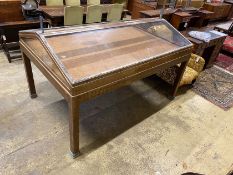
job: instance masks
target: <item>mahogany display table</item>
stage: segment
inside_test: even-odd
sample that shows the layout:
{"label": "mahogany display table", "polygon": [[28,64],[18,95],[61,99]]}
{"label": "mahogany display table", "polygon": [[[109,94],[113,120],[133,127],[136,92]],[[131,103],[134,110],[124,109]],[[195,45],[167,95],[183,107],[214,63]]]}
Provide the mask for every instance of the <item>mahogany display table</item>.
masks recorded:
{"label": "mahogany display table", "polygon": [[39,30],[24,31],[20,32],[20,44],[22,53],[31,97],[33,98],[37,97],[32,71],[31,60],[35,65],[64,97],[67,101],[69,105],[69,110],[70,148],[73,157],[79,156],[79,108],[81,102],[129,84],[136,80],[144,78],[154,74],[158,71],[181,63],[171,95],[175,96],[187,63],[191,55],[192,45],[189,41],[173,28],[166,20],[162,20],[150,18],[141,20],[115,23],[96,24],[85,26],[68,27],[49,29],[43,33]]}

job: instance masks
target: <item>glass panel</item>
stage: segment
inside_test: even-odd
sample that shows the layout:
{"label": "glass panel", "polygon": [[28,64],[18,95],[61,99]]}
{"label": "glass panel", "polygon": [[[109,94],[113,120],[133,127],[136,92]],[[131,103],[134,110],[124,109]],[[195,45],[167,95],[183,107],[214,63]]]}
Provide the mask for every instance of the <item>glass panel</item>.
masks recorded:
{"label": "glass panel", "polygon": [[140,24],[136,25],[136,27],[140,28],[158,37],[166,40],[178,46],[185,46],[189,44],[191,44],[186,39],[175,30],[174,30],[172,26],[167,23],[163,22],[164,21],[161,21],[157,22],[151,22],[144,24]]}
{"label": "glass panel", "polygon": [[163,20],[161,21],[149,22],[140,24],[136,23],[119,27],[92,30],[92,31],[77,32],[59,35],[49,36],[46,37],[47,41],[64,65],[64,67],[76,83],[88,79],[125,67],[141,63],[168,53],[171,53],[178,50],[182,47],[190,45],[190,42],[184,38],[181,34]]}
{"label": "glass panel", "polygon": [[[59,60],[63,64],[65,69],[75,82],[72,83],[77,83],[112,71],[147,61],[151,59],[155,59],[165,54],[174,52],[186,46],[191,46],[190,42],[186,39],[170,25],[164,20],[159,21],[147,22],[142,21],[142,23],[138,22],[131,22],[128,24],[118,26],[113,24],[114,27],[108,28],[103,28],[104,24],[98,29],[86,31],[79,31],[79,26],[75,30],[74,26],[71,33],[68,28],[62,31],[62,29],[54,29],[49,33],[55,33],[54,35],[50,36],[45,35],[48,43],[51,47]],[[109,24],[105,25],[109,27]]]}
{"label": "glass panel", "polygon": [[32,50],[38,57],[41,61],[44,65],[45,64],[48,69],[53,73],[58,76],[58,77],[63,83],[67,84],[66,81],[58,68],[54,63],[54,62],[49,55],[42,45],[39,40],[35,39],[23,38],[25,39],[23,39],[26,44],[29,45]]}

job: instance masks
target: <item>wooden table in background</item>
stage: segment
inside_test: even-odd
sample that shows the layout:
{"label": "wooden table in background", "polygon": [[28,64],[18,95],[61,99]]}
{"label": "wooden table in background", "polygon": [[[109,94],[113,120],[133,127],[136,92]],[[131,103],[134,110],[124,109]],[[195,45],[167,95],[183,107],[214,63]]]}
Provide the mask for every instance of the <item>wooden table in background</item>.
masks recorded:
{"label": "wooden table in background", "polygon": [[[194,8],[188,8],[184,9],[184,12],[183,9],[165,9],[164,11],[163,18],[167,20],[167,21],[171,21],[171,23],[175,25],[174,26],[175,28],[179,28],[181,23],[185,21],[185,18],[189,17],[188,18],[186,21],[187,22],[189,22],[191,19],[191,26],[200,27],[202,27],[207,26],[209,21],[214,13],[210,11],[205,10],[201,10]],[[144,18],[149,18],[160,17],[160,9],[156,10],[152,10],[140,11],[141,16],[139,17]],[[172,16],[173,16],[173,19],[171,20]],[[175,13],[176,13],[174,16],[173,15]],[[180,13],[183,12],[185,13]]]}
{"label": "wooden table in background", "polygon": [[176,29],[181,30],[185,29],[185,24],[187,25],[190,20],[192,16],[190,13],[184,12],[175,12],[177,13],[173,13],[171,19],[170,23],[176,28]]}
{"label": "wooden table in background", "polygon": [[[64,24],[64,6],[41,6],[40,5],[39,10],[42,11],[45,18],[45,19],[49,21],[52,26],[63,26]],[[108,9],[109,11],[110,4],[101,4],[103,5],[103,9],[102,14],[103,12],[102,21],[106,21],[107,17]],[[85,5],[83,5],[84,9],[84,17],[83,21],[85,24],[85,19],[87,10],[87,6]],[[122,13],[122,19],[125,16],[128,11],[129,10],[124,9]]]}
{"label": "wooden table in background", "polygon": [[201,16],[200,17],[196,22],[195,20],[195,27],[204,27],[208,25],[209,21],[212,17],[214,14],[215,13],[207,10],[198,10],[196,14],[197,16]]}
{"label": "wooden table in background", "polygon": [[0,23],[5,22],[21,21],[25,19],[24,18],[22,14],[21,5],[21,1],[19,0],[0,0]]}
{"label": "wooden table in background", "polygon": [[131,14],[131,18],[134,19],[140,18],[140,11],[151,10],[155,10],[157,6],[157,2],[145,2],[142,0],[129,0],[128,3],[128,10],[129,10]]}
{"label": "wooden table in background", "polygon": [[[152,10],[140,11],[140,17],[143,18],[151,18],[160,17],[160,9],[156,9],[158,10]],[[172,14],[177,10],[175,9],[165,9],[163,14],[163,18],[167,20],[168,21],[170,21]]]}
{"label": "wooden table in background", "polygon": [[183,32],[183,33],[186,37],[190,41],[194,44],[194,48],[193,53],[197,54],[197,55],[201,56],[205,59],[206,63],[205,64],[205,68],[207,68],[211,67],[219,54],[222,47],[224,41],[227,35],[226,35],[222,33],[218,32],[218,34],[214,34],[209,31],[214,31],[212,30],[208,30],[203,32],[207,32],[211,34],[211,38],[209,42],[207,42],[193,38],[188,35],[188,32]]}
{"label": "wooden table in background", "polygon": [[232,18],[233,18],[233,0],[224,0],[224,2],[231,5],[231,7],[230,11],[228,15],[228,19],[227,17],[228,20]]}
{"label": "wooden table in background", "polygon": [[214,15],[212,15],[211,20],[223,19],[226,18],[224,19],[228,18],[229,13],[231,9],[231,4],[223,3],[206,3],[203,5],[203,9],[206,10],[213,12],[214,12]]}

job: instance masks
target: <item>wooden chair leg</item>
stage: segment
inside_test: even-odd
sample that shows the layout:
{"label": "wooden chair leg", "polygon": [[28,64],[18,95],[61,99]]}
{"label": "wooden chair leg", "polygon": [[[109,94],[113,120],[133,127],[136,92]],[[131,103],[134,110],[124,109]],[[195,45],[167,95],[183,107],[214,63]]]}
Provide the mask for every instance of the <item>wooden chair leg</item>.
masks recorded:
{"label": "wooden chair leg", "polygon": [[4,53],[5,54],[7,58],[9,63],[11,63],[11,59],[9,51],[7,46],[6,39],[5,35],[1,35],[1,40],[2,46]]}
{"label": "wooden chair leg", "polygon": [[79,110],[80,102],[75,98],[71,98],[69,102],[69,122],[70,140],[70,146],[71,156],[74,158],[78,157],[80,155],[79,146]]}
{"label": "wooden chair leg", "polygon": [[33,74],[32,70],[31,63],[30,59],[24,54],[22,54],[23,59],[24,63],[25,70],[27,78],[29,90],[31,98],[36,98],[37,96],[37,95],[34,82]]}
{"label": "wooden chair leg", "polygon": [[180,82],[182,78],[187,65],[188,61],[181,63],[181,65],[178,71],[174,84],[172,91],[172,95],[171,98],[175,98],[177,91],[179,87]]}

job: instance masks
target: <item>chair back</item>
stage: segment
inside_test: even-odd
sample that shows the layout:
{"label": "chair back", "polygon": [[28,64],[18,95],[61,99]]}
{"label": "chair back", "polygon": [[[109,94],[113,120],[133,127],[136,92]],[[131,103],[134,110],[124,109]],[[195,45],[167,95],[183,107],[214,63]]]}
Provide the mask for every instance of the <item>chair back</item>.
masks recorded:
{"label": "chair back", "polygon": [[110,8],[108,12],[107,21],[112,22],[116,21],[120,21],[121,19],[123,8],[123,4],[112,4],[114,5],[110,5]]}
{"label": "chair back", "polygon": [[114,0],[114,3],[117,4],[123,4],[123,8],[126,9],[127,9],[128,1],[129,0]]}
{"label": "chair back", "polygon": [[101,5],[100,0],[87,0],[87,5],[100,5],[100,3]]}
{"label": "chair back", "polygon": [[66,4],[66,6],[80,6],[80,0],[65,0]]}
{"label": "chair back", "polygon": [[66,6],[64,9],[64,25],[81,25],[83,22],[83,14],[84,8],[80,6]]}
{"label": "chair back", "polygon": [[63,5],[63,0],[46,0],[46,5],[49,6],[63,6],[64,4]]}
{"label": "chair back", "polygon": [[102,10],[103,6],[101,5],[90,5],[92,6],[88,6],[87,9],[86,19],[86,23],[94,23],[101,22],[102,16]]}

